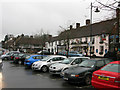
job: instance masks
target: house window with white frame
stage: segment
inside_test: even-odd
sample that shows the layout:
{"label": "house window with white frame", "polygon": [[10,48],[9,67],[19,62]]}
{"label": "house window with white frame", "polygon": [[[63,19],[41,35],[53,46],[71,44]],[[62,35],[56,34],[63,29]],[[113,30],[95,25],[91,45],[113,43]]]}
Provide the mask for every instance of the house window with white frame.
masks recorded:
{"label": "house window with white frame", "polygon": [[95,42],[95,38],[93,36],[92,40],[92,44],[96,43]]}
{"label": "house window with white frame", "polygon": [[79,43],[83,42],[82,41],[82,38],[81,37]]}

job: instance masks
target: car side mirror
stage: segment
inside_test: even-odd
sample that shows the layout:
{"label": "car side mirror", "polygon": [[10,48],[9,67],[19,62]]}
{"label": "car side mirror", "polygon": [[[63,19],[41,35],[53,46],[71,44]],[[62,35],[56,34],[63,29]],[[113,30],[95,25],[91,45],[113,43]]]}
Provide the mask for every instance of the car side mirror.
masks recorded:
{"label": "car side mirror", "polygon": [[72,65],[75,65],[77,63],[73,62]]}
{"label": "car side mirror", "polygon": [[51,62],[51,60],[46,61],[49,62]]}
{"label": "car side mirror", "polygon": [[51,58],[49,61],[46,62],[52,62]]}

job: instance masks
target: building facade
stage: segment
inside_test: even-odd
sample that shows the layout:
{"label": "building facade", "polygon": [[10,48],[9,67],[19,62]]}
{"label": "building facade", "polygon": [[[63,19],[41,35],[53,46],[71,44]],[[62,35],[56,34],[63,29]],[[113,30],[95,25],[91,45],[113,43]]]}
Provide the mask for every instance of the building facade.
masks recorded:
{"label": "building facade", "polygon": [[[66,52],[69,48],[69,51],[77,51],[83,54],[88,55],[94,55],[102,57],[109,51],[111,43],[110,45],[111,41],[112,42],[110,37],[112,36],[114,31],[116,20],[117,19],[111,19],[109,20],[103,21],[96,23],[92,24],[92,35],[89,33],[91,33],[91,29],[90,26],[91,28],[90,21],[88,20],[86,20],[86,25],[81,27],[80,28],[80,24],[76,24],[76,28],[71,28],[60,33],[58,36],[54,37],[53,38],[49,43],[47,41],[46,43],[47,48],[46,46],[46,48],[50,50],[52,52],[57,53],[61,51],[66,50]],[[92,38],[92,40],[89,39]],[[90,52],[91,49],[91,54]],[[115,39],[117,39],[116,37]]]}

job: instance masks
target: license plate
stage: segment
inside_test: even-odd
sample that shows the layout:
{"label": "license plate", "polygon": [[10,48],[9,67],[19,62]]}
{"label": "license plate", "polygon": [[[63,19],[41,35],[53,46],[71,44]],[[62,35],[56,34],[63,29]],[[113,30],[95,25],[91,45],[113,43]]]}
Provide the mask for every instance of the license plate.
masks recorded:
{"label": "license plate", "polygon": [[68,80],[68,78],[64,78],[64,80]]}
{"label": "license plate", "polygon": [[100,79],[108,81],[110,79],[108,77],[98,76],[98,79]]}

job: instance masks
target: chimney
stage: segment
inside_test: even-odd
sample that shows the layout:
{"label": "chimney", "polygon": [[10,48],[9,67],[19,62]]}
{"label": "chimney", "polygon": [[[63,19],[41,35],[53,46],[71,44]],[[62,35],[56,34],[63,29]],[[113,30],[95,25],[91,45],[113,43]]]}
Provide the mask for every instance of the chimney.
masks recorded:
{"label": "chimney", "polygon": [[31,38],[33,38],[32,34],[30,37]]}
{"label": "chimney", "polygon": [[72,25],[70,25],[70,30],[72,30]]}
{"label": "chimney", "polygon": [[80,23],[76,23],[76,29],[80,27]]}
{"label": "chimney", "polygon": [[86,21],[86,25],[90,25],[90,19],[87,19]]}

